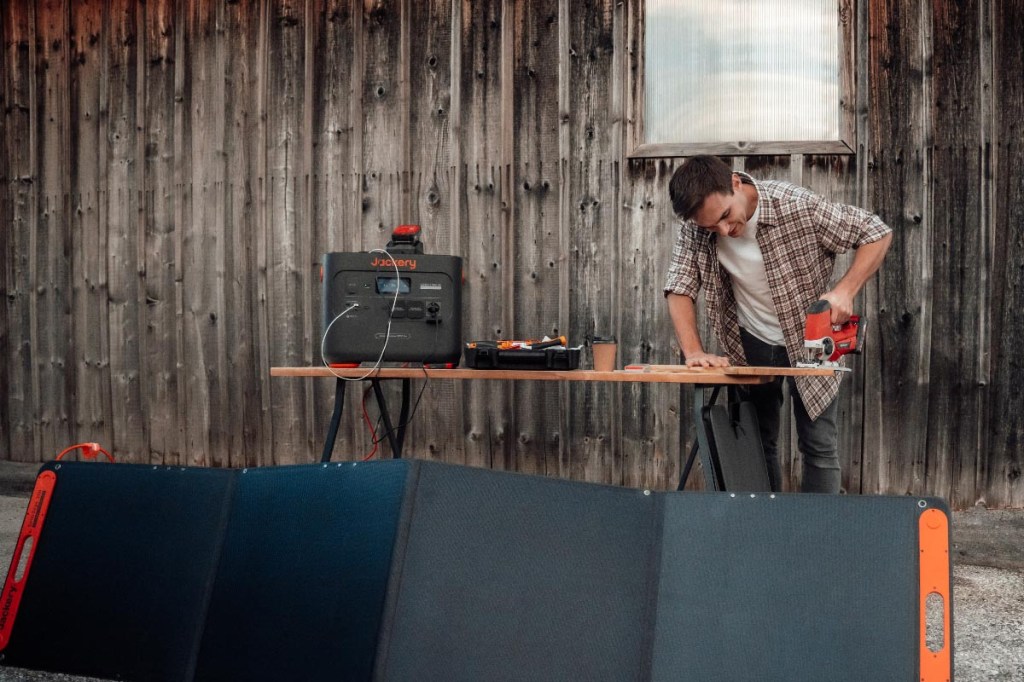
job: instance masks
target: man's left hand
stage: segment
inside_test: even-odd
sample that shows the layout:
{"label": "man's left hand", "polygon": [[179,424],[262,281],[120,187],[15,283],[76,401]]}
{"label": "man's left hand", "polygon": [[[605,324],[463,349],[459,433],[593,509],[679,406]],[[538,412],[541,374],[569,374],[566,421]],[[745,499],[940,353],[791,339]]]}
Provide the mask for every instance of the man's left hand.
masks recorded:
{"label": "man's left hand", "polygon": [[831,311],[830,321],[833,325],[842,324],[848,321],[853,312],[853,297],[838,289],[834,289],[827,292],[820,297],[822,300],[826,300],[830,303]]}

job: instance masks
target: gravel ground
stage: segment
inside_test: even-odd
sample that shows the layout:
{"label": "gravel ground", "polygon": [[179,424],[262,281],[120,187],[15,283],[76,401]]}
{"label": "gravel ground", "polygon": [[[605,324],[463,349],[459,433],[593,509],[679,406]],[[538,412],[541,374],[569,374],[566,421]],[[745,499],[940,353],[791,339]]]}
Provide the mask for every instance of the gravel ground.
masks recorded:
{"label": "gravel ground", "polygon": [[982,566],[954,565],[954,633],[955,679],[959,682],[974,682],[991,681],[1024,682],[1024,571],[1002,569]]}
{"label": "gravel ground", "polygon": [[[973,510],[954,514],[954,633],[955,679],[959,682],[1024,682],[1024,511],[997,511]],[[8,566],[27,503],[28,493],[5,486],[0,475],[0,486],[13,494],[0,496],[0,563]],[[0,667],[0,681],[53,682],[87,682],[89,678]]]}

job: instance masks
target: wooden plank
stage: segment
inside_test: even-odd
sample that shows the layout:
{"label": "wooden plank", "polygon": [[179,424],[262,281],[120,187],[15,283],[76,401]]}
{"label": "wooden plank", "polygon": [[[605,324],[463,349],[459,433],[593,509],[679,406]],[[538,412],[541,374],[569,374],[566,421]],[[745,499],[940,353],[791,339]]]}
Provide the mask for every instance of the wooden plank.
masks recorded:
{"label": "wooden plank", "polygon": [[645,66],[644,61],[645,9],[646,3],[631,2],[626,4],[625,30],[626,38],[624,48],[625,54],[620,56],[623,61],[623,75],[625,79],[625,89],[623,105],[625,146],[624,151],[629,159],[634,159],[633,152],[644,142],[643,137],[645,102]]}
{"label": "wooden plank", "polygon": [[176,3],[174,23],[176,28],[174,35],[175,55],[181,55],[174,62],[174,130],[173,134],[174,162],[174,180],[173,217],[175,228],[173,235],[175,346],[179,360],[175,404],[177,430],[179,441],[178,452],[165,455],[165,464],[188,464],[188,415],[189,383],[186,373],[187,352],[185,344],[185,234],[190,231],[192,222],[192,147],[191,143],[192,121],[190,113],[192,97],[189,56],[194,38],[194,25],[190,18],[189,7],[184,3]]}
{"label": "wooden plank", "polygon": [[36,189],[38,166],[34,123],[37,119],[34,2],[11,2],[5,8],[4,58],[3,69],[6,106],[3,111],[6,154],[9,227],[9,251],[5,251],[5,282],[10,355],[5,359],[11,366],[6,394],[10,459],[17,461],[37,461],[41,456],[36,441],[37,402],[33,390],[32,376],[33,352],[30,335],[32,323],[33,274],[30,262],[36,225]]}
{"label": "wooden plank", "polygon": [[[516,95],[509,112],[512,118],[508,129],[519,131],[514,140],[511,187],[513,194],[511,210],[513,262],[506,272],[513,274],[513,334],[539,338],[546,335],[560,336],[558,298],[560,251],[558,225],[558,199],[560,188],[558,169],[558,108],[557,89],[551,86],[558,78],[558,0],[538,0],[516,4],[513,25],[515,29],[511,86]],[[518,471],[559,475],[559,443],[565,435],[560,431],[559,392],[531,384],[517,384],[512,387],[512,466]]]}
{"label": "wooden plank", "polygon": [[146,367],[147,346],[148,338],[145,325],[146,295],[146,220],[149,197],[145,184],[145,137],[143,133],[145,122],[146,59],[145,50],[146,26],[146,7],[140,7],[133,16],[135,40],[133,52],[135,74],[133,98],[136,121],[135,130],[131,140],[133,157],[130,163],[134,170],[134,189],[135,202],[131,227],[134,239],[134,252],[132,256],[137,279],[134,289],[135,300],[138,347],[136,351],[138,366],[139,413],[142,420],[143,442],[136,457],[136,461],[145,462],[150,460],[149,430],[152,404],[149,398],[149,387],[143,383]]}
{"label": "wooden plank", "polygon": [[[269,47],[270,19],[269,0],[260,0],[259,7],[258,34],[254,64],[254,104],[256,111],[254,128],[257,150],[250,164],[255,207],[256,239],[255,251],[256,267],[256,298],[254,302],[256,325],[256,355],[259,370],[257,376],[264,376],[271,365],[268,256],[269,246],[269,231],[268,198],[269,194],[267,146],[268,136],[267,115],[270,97],[269,86]],[[259,464],[264,465],[274,463],[274,423],[270,382],[260,381],[261,431],[263,436],[259,453]]]}
{"label": "wooden plank", "polygon": [[[364,22],[365,24],[364,0],[350,0],[350,11],[353,24],[351,77],[349,81],[349,119],[352,125],[350,164],[350,170],[353,174],[353,186],[361,188],[364,172],[363,156],[364,152],[364,89],[366,52]],[[348,223],[358,235],[355,248],[362,249],[362,229],[364,200],[361,191],[352,192],[348,206]]]}
{"label": "wooden plank", "polygon": [[[7,300],[0,304],[0,385],[8,386],[10,381],[9,311]],[[9,198],[11,182],[8,165],[0,162],[0,222],[10,227],[13,223]],[[10,450],[10,436],[9,431],[10,419],[7,399],[5,395],[0,401],[0,455],[9,456]],[[7,121],[6,112],[10,111],[8,104],[7,79],[0,89],[0,112],[4,112],[0,125],[0,153],[5,160],[11,158],[5,133]],[[0,264],[3,268],[3,273],[0,277],[0,284],[6,294],[9,289],[7,260],[11,257],[10,229],[0,231]],[[7,57],[8,47],[6,27],[9,21],[5,13],[4,7],[0,9],[0,67],[0,73],[7,74]]]}
{"label": "wooden plank", "polygon": [[[311,51],[315,55],[331,55],[330,59],[307,59],[307,69],[312,69],[310,81],[312,129],[312,153],[311,166],[313,175],[312,230],[311,257],[318,274],[320,259],[325,252],[354,250],[360,241],[359,223],[353,221],[350,208],[362,198],[357,187],[353,185],[352,163],[354,130],[350,90],[355,73],[355,33],[360,14],[354,12],[351,0],[318,0],[313,7],[314,25],[308,28],[312,33]],[[335,387],[323,382],[314,387],[312,414],[315,433],[326,433]],[[312,280],[313,322],[313,364],[320,363],[319,344],[325,326],[320,319],[321,283],[318,276]],[[341,458],[351,454],[351,436],[359,424],[353,410],[340,433],[336,451]],[[254,381],[263,381],[262,376],[256,375]]]}
{"label": "wooden plank", "polygon": [[411,85],[410,81],[411,63],[411,34],[419,29],[411,24],[412,0],[399,0],[399,24],[398,37],[399,41],[397,74],[398,78],[397,108],[400,135],[398,140],[399,146],[400,171],[402,178],[402,199],[400,211],[404,221],[412,214],[412,203],[411,144],[409,138],[411,130]]}
{"label": "wooden plank", "polygon": [[946,132],[936,142],[930,179],[930,203],[933,215],[933,275],[934,307],[931,346],[931,376],[928,399],[928,455],[924,488],[947,496],[957,508],[973,505],[980,497],[978,487],[979,466],[984,468],[982,418],[988,388],[978,378],[981,368],[979,327],[985,323],[988,298],[981,285],[987,280],[989,266],[984,245],[986,235],[980,218],[982,211],[981,178],[988,161],[981,137],[979,86],[980,80],[980,14],[977,0],[968,0],[953,4],[937,3],[932,8],[934,66],[930,106],[934,129]]}
{"label": "wooden plank", "polygon": [[357,230],[346,213],[349,202],[346,190],[352,167],[351,160],[354,132],[350,103],[350,87],[354,75],[354,32],[358,30],[360,17],[354,14],[350,0],[317,0],[315,13],[317,17],[312,50],[314,54],[331,55],[330,59],[311,59],[312,77],[310,88],[317,96],[313,99],[312,116],[313,159],[312,170],[319,184],[320,192],[314,207],[314,234],[323,236],[314,242],[315,247],[328,251],[344,251],[354,247]]}
{"label": "wooden plank", "polygon": [[858,25],[858,17],[854,0],[840,0],[838,5],[839,33],[839,81],[840,111],[839,136],[850,152],[857,152],[857,80],[856,41]]}
{"label": "wooden plank", "polygon": [[453,162],[451,148],[453,132],[451,128],[452,88],[451,55],[452,49],[452,0],[431,0],[412,3],[409,55],[410,89],[409,99],[410,125],[409,144],[412,197],[409,208],[409,218],[423,227],[423,238],[429,253],[459,255],[454,248],[454,235],[451,226],[451,213],[454,209],[452,191],[448,174]]}
{"label": "wooden plank", "polygon": [[1024,110],[1024,85],[1018,75],[1024,71],[1024,54],[1020,49],[1019,37],[1024,29],[1024,5],[1012,2],[993,2],[992,18],[994,127],[992,133],[993,154],[991,172],[994,200],[990,208],[995,235],[993,250],[996,257],[991,277],[992,307],[990,407],[986,426],[989,433],[988,459],[983,481],[988,506],[1018,508],[1024,506],[1024,452],[1021,447],[1024,437],[1024,392],[1020,391],[1019,374],[1024,362],[1024,346],[1019,342],[1024,328],[1024,245],[1019,228],[1008,228],[1024,224],[1024,206],[1019,199],[1024,193],[1024,149],[1021,114]]}
{"label": "wooden plank", "polygon": [[[234,179],[227,165],[232,155],[235,106],[245,107],[244,100],[229,100],[227,85],[244,72],[236,71],[236,44],[230,40],[226,25],[229,9],[225,3],[208,7],[202,4],[196,7],[196,35],[203,35],[193,86],[194,137],[193,160],[200,162],[193,166],[194,185],[200,187],[200,203],[192,208],[199,228],[196,232],[194,259],[207,290],[192,298],[190,306],[193,324],[186,323],[197,343],[202,344],[201,363],[206,368],[206,376],[196,380],[205,381],[205,407],[197,401],[190,403],[190,408],[205,409],[206,414],[196,420],[207,429],[206,451],[200,454],[212,466],[223,466],[242,458],[245,451],[242,434],[243,422],[230,381],[237,339],[229,319],[238,290],[237,282],[241,274],[233,269],[237,262],[232,251],[234,240],[233,209],[235,196]],[[194,424],[191,411],[189,425]]]}
{"label": "wooden plank", "polygon": [[992,21],[994,16],[991,0],[979,0],[979,50],[978,65],[980,88],[978,100],[979,142],[981,153],[981,174],[979,178],[979,252],[984,260],[980,263],[978,289],[981,303],[977,312],[977,337],[975,346],[978,356],[976,380],[984,395],[979,416],[979,438],[974,485],[980,500],[987,499],[986,483],[990,469],[991,432],[987,427],[993,407],[991,386],[993,374],[991,360],[993,321],[997,313],[992,307],[994,295],[990,285],[999,265],[993,247],[997,239],[993,211],[995,201],[992,171],[998,152],[992,147],[996,104],[992,99],[994,50]]}
{"label": "wooden plank", "polygon": [[187,29],[189,45],[188,73],[190,100],[187,115],[190,119],[191,136],[185,140],[191,149],[190,173],[187,178],[191,188],[191,200],[186,208],[190,219],[182,228],[182,358],[183,380],[188,388],[185,404],[186,461],[193,466],[215,465],[213,451],[225,443],[220,433],[226,419],[212,418],[223,405],[217,398],[218,379],[216,375],[220,350],[217,336],[218,296],[223,285],[222,272],[218,272],[224,227],[220,190],[225,174],[223,159],[224,102],[218,46],[221,39],[217,26],[216,8],[208,3],[189,4]]}
{"label": "wooden plank", "polygon": [[[113,426],[112,454],[120,461],[145,461],[144,454],[147,448],[146,417],[140,409],[142,405],[140,378],[140,314],[137,303],[140,296],[140,270],[144,265],[138,261],[138,188],[141,180],[136,165],[135,135],[139,119],[136,96],[138,74],[136,52],[138,40],[135,3],[120,1],[110,3],[106,46],[105,95],[101,93],[101,124],[107,149],[105,163],[101,170],[105,175],[106,189],[103,199],[108,235],[106,258],[109,299],[111,401]],[[101,227],[105,219],[101,213]]]}
{"label": "wooden plank", "polygon": [[[364,58],[363,88],[361,95],[363,102],[363,119],[362,168],[369,173],[403,172],[406,168],[402,161],[409,129],[402,130],[403,117],[402,108],[408,106],[408,100],[402,101],[401,46],[401,14],[402,0],[370,0],[364,5],[362,22]],[[364,207],[364,236],[371,248],[385,244],[393,226],[401,223],[402,204]]]}
{"label": "wooden plank", "polygon": [[180,438],[182,425],[178,423],[177,391],[179,352],[176,341],[174,218],[175,181],[174,174],[174,120],[175,20],[173,3],[168,0],[147,3],[144,9],[144,37],[141,44],[144,92],[141,107],[142,130],[138,136],[144,146],[142,182],[146,196],[144,204],[144,238],[145,304],[140,311],[144,331],[141,381],[146,408],[148,441],[146,459],[154,463],[176,463],[182,461],[184,444]]}
{"label": "wooden plank", "polygon": [[101,95],[104,72],[104,45],[100,40],[103,29],[105,4],[97,0],[76,3],[71,15],[70,42],[72,51],[70,90],[70,119],[74,134],[70,143],[71,163],[70,189],[75,207],[72,218],[73,328],[71,332],[77,356],[73,417],[77,439],[100,443],[109,448],[113,442],[109,363],[109,338],[106,254],[106,225],[100,221],[105,173],[101,170],[105,165],[106,147],[100,122]]}
{"label": "wooden plank", "polygon": [[257,208],[260,173],[259,159],[260,63],[260,5],[254,2],[227,3],[217,21],[223,36],[219,43],[222,54],[223,73],[217,77],[224,87],[224,114],[223,149],[225,174],[223,182],[224,210],[224,249],[223,316],[218,319],[224,338],[226,357],[220,357],[228,373],[220,382],[227,396],[221,412],[224,423],[225,452],[219,454],[219,462],[235,467],[255,466],[269,460],[271,439],[264,413],[260,376],[259,328],[256,312],[262,306],[257,297],[258,277],[257,254],[260,235]]}
{"label": "wooden plank", "polygon": [[[302,336],[304,343],[304,352],[307,362],[312,362],[314,355],[314,338],[318,338],[319,322],[314,322],[314,302],[317,298],[319,277],[319,256],[314,249],[313,222],[313,198],[315,179],[313,175],[313,148],[314,92],[312,87],[315,55],[315,36],[318,31],[319,13],[314,12],[311,2],[304,3],[304,37],[303,103],[301,165],[299,184],[303,190],[300,203],[301,213],[298,218],[300,227],[300,253],[305,253],[306,263],[305,293],[302,306],[303,320]],[[316,395],[310,385],[305,392],[306,418],[306,438],[310,455],[298,452],[298,461],[305,461],[306,456],[312,457],[317,449],[318,434],[323,432],[316,429],[317,417],[314,412],[316,405]]]}
{"label": "wooden plank", "polygon": [[[862,492],[871,493],[917,494],[924,490],[927,451],[933,450],[927,439],[930,369],[933,306],[931,253],[933,222],[927,191],[933,164],[930,116],[930,40],[922,39],[928,2],[907,3],[894,0],[872,4],[869,29],[868,56],[871,139],[865,153],[867,184],[866,208],[877,213],[895,232],[894,242],[878,275],[877,354],[872,353],[872,371],[865,381],[876,382],[878,394],[865,396],[865,435]],[[890,409],[900,404],[914,409]]]}
{"label": "wooden plank", "polygon": [[[302,3],[275,0],[269,6],[267,62],[267,242],[269,345],[270,358],[273,364],[299,361],[309,355],[303,335],[305,327],[303,300],[309,290],[308,250],[301,237],[301,174],[303,167],[301,139],[305,96],[302,78],[304,71],[304,17]],[[312,456],[306,411],[311,408],[306,401],[307,394],[303,387],[274,387],[271,396],[271,418],[273,422],[273,463],[279,464],[307,461]]]}
{"label": "wooden plank", "polygon": [[30,58],[31,72],[28,83],[30,119],[28,151],[30,163],[27,176],[31,184],[26,208],[27,218],[27,239],[26,270],[28,279],[27,314],[27,340],[28,372],[27,376],[28,396],[32,411],[32,449],[41,456],[41,435],[37,425],[41,417],[39,365],[35,352],[38,346],[38,335],[39,299],[35,291],[39,275],[38,255],[40,183],[39,114],[39,76],[40,48],[35,7],[28,17],[32,24],[31,29]]}
{"label": "wooden plank", "polygon": [[[452,74],[453,83],[458,79],[460,140],[460,207],[462,212],[458,219],[466,279],[463,292],[464,337],[467,341],[506,338],[514,334],[503,322],[508,316],[503,287],[503,271],[514,264],[502,262],[504,223],[501,201],[504,192],[501,168],[501,127],[502,86],[499,55],[501,47],[501,3],[462,2],[459,31],[453,50],[460,50],[460,72]],[[510,405],[501,386],[470,386],[464,389],[465,464],[502,469],[509,469],[511,460]]]}
{"label": "wooden plank", "polygon": [[75,374],[72,368],[67,334],[59,331],[70,328],[70,271],[65,255],[69,253],[71,238],[67,189],[70,183],[69,135],[70,131],[68,106],[69,80],[68,11],[62,0],[47,0],[37,4],[36,29],[39,70],[36,84],[38,109],[37,125],[39,169],[37,177],[38,215],[35,258],[37,266],[34,284],[36,293],[36,315],[30,332],[34,362],[34,380],[38,388],[38,444],[40,457],[54,456],[72,442],[69,414]]}
{"label": "wooden plank", "polygon": [[239,434],[241,420],[231,418],[235,402],[229,384],[231,361],[235,339],[228,336],[230,282],[236,279],[230,248],[232,243],[231,206],[233,202],[232,179],[228,173],[227,164],[233,103],[228,103],[226,83],[235,75],[228,67],[229,44],[224,30],[227,8],[226,3],[214,5],[212,16],[214,29],[207,41],[212,44],[209,62],[209,86],[213,88],[207,104],[224,114],[218,115],[216,124],[211,125],[211,151],[217,155],[216,161],[204,165],[215,170],[207,178],[211,185],[203,189],[212,190],[212,201],[204,203],[204,210],[212,208],[213,214],[205,226],[212,234],[213,242],[208,244],[214,258],[212,272],[216,285],[211,292],[207,315],[211,329],[209,350],[211,357],[209,383],[209,414],[220,418],[210,419],[208,460],[212,466],[225,466],[241,455],[242,450],[234,451],[235,444],[241,446]]}

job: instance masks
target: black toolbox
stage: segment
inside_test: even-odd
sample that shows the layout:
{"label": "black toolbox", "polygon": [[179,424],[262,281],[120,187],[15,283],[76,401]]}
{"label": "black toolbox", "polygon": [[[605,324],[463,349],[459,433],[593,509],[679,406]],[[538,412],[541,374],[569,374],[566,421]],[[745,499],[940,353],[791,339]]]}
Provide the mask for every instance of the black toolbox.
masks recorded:
{"label": "black toolbox", "polygon": [[464,344],[464,366],[476,369],[537,370],[574,370],[579,368],[581,347],[551,347],[537,350],[520,348],[500,350],[495,342],[477,342]]}

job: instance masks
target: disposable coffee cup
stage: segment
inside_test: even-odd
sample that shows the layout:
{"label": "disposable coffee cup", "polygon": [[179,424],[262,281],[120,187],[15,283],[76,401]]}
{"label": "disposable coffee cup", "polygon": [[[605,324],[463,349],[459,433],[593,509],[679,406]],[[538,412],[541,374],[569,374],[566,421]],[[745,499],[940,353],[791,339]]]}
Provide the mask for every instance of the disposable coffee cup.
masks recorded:
{"label": "disposable coffee cup", "polygon": [[595,371],[614,371],[616,366],[617,342],[615,336],[594,336],[592,340],[593,367]]}

